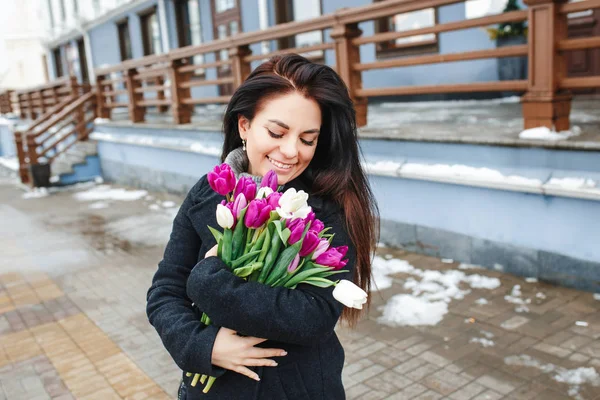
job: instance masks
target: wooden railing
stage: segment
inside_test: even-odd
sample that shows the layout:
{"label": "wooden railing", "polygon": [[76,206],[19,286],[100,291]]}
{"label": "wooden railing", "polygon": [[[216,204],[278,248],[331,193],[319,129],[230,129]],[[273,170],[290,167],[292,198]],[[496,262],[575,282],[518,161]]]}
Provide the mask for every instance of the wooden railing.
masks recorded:
{"label": "wooden railing", "polygon": [[0,91],[0,114],[6,114],[13,113],[12,97],[14,91],[10,90],[6,90],[4,91]]}
{"label": "wooden railing", "polygon": [[[174,123],[190,123],[194,104],[227,103],[231,96],[193,97],[190,89],[199,86],[232,84],[236,89],[250,73],[252,61],[267,59],[274,55],[294,52],[301,54],[317,51],[334,51],[336,63],[334,67],[346,83],[356,107],[359,126],[365,125],[367,120],[367,98],[372,97],[445,93],[511,91],[523,92],[523,112],[525,128],[540,126],[554,127],[558,130],[569,129],[570,96],[569,89],[600,87],[600,76],[580,78],[566,78],[566,62],[565,51],[600,48],[600,37],[567,40],[567,13],[600,8],[600,0],[588,0],[567,4],[565,0],[524,0],[529,9],[473,19],[439,24],[429,27],[399,32],[379,33],[364,37],[357,24],[404,13],[463,2],[463,0],[387,0],[360,7],[343,9],[314,19],[277,25],[262,31],[243,33],[233,37],[204,44],[176,49],[166,54],[130,60],[114,66],[97,69],[98,116],[109,119],[114,108],[127,107],[131,122],[143,122],[147,107],[170,107]],[[527,21],[529,30],[528,44],[468,52],[407,57],[371,62],[360,62],[360,46],[419,35],[442,33],[503,23]],[[374,88],[363,88],[361,74],[365,71],[408,66],[514,56],[527,56],[529,60],[528,78],[523,80],[483,82],[460,84]],[[273,41],[311,31],[328,29],[333,41],[308,47],[284,49],[266,54],[251,54],[250,45],[266,41]],[[195,71],[223,67],[231,68],[231,76],[206,80],[193,75]],[[229,59],[193,64],[194,56],[203,55],[215,59],[220,50],[228,50]],[[160,83],[151,86],[149,80],[158,78]],[[155,93],[153,98],[146,97],[147,93]],[[168,90],[170,94],[167,99],[164,92]]]}
{"label": "wooden railing", "polygon": [[14,100],[18,106],[21,119],[25,119],[36,120],[39,116],[44,114],[53,107],[59,104],[66,99],[73,96],[78,96],[90,91],[90,84],[79,84],[75,76],[70,76],[57,79],[49,83],[31,88],[20,90],[15,92],[16,99]]}
{"label": "wooden railing", "polygon": [[86,141],[93,128],[93,123],[96,116],[96,91],[89,91],[82,95],[73,95],[63,100],[48,111],[31,125],[23,132],[15,131],[15,141],[19,166],[19,173],[22,183],[34,184],[32,177],[33,170],[39,166],[50,168],[50,164],[60,155],[65,152],[78,141]]}

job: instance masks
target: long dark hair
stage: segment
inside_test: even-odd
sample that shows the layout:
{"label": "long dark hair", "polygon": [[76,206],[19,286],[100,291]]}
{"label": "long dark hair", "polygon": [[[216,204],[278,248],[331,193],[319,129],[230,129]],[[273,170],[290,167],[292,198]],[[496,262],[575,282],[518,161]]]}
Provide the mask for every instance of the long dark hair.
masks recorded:
{"label": "long dark hair", "polygon": [[[312,194],[326,197],[336,202],[344,211],[346,225],[350,238],[356,249],[356,271],[353,281],[364,290],[369,292],[371,280],[371,262],[378,239],[378,228],[379,214],[376,202],[360,162],[355,110],[346,85],[337,73],[327,66],[313,63],[305,58],[295,54],[274,57],[257,67],[237,89],[230,100],[225,113],[223,127],[225,136],[221,162],[233,150],[242,145],[238,129],[238,117],[242,115],[251,122],[266,100],[293,92],[297,92],[319,103],[322,115],[322,124],[315,154],[308,168],[312,179]],[[341,318],[351,326],[355,325],[363,312],[357,309],[345,308]]]}

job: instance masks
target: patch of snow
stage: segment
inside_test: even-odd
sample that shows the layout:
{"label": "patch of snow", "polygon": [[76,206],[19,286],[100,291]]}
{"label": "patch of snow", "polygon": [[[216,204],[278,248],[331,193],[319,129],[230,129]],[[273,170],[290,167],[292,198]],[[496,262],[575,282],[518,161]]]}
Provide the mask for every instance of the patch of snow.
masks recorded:
{"label": "patch of snow", "polygon": [[483,267],[476,265],[464,263],[462,263],[457,267],[461,270],[478,269],[484,269]]}
{"label": "patch of snow", "polygon": [[487,305],[489,303],[487,299],[483,298],[480,298],[476,300],[475,303],[479,305]]}
{"label": "patch of snow", "polygon": [[1,165],[13,171],[17,171],[19,168],[19,163],[17,157],[0,157],[0,165]]}
{"label": "patch of snow", "polygon": [[544,185],[549,185],[561,187],[561,188],[574,190],[579,189],[587,189],[596,187],[597,182],[593,180],[588,178],[578,177],[568,177],[564,178],[552,178]]}
{"label": "patch of snow", "polygon": [[442,321],[443,317],[448,311],[448,304],[443,301],[439,301],[431,302],[423,298],[420,298],[405,294],[401,294],[392,297],[388,302],[383,309],[383,315],[379,317],[378,322],[384,324],[392,326],[409,326],[426,325],[430,326],[435,325]]}
{"label": "patch of snow", "polygon": [[594,295],[593,293],[593,297],[595,300],[599,300],[600,302],[600,293],[595,293]]}
{"label": "patch of snow", "polygon": [[490,339],[494,337],[494,334],[491,332],[486,331],[482,330],[479,332],[487,338]]}
{"label": "patch of snow", "polygon": [[148,195],[144,197],[144,200],[150,201],[154,200],[154,196],[150,195]]}
{"label": "patch of snow", "polygon": [[537,127],[535,128],[527,129],[523,131],[519,134],[519,138],[523,139],[542,140],[547,140],[551,141],[564,140],[570,137],[579,135],[579,132],[575,129],[572,131],[564,131],[558,132],[551,130],[547,127]]}
{"label": "patch of snow", "polygon": [[521,299],[522,294],[520,285],[515,285],[512,290],[510,295],[505,295],[504,298],[507,302],[518,305],[514,310],[519,313],[524,312],[529,312],[529,308],[525,305],[531,303],[531,299],[527,298],[528,299]]}
{"label": "patch of snow", "polygon": [[220,155],[222,150],[220,148],[216,147],[206,146],[205,144],[198,142],[194,142],[196,143],[193,143],[189,146],[190,150],[197,153],[211,155],[218,156]]}
{"label": "patch of snow", "polygon": [[491,278],[479,275],[467,275],[461,271],[455,270],[441,271],[416,269],[406,261],[397,259],[385,260],[380,257],[375,257],[373,264],[373,273],[377,287],[386,288],[391,286],[391,279],[388,275],[402,272],[422,278],[418,280],[412,277],[406,279],[403,287],[412,293],[393,296],[386,305],[379,308],[383,314],[377,321],[381,323],[393,326],[420,325],[428,325],[437,324],[447,312],[447,304],[454,300],[463,299],[465,295],[472,291],[460,289],[461,283],[467,283],[473,288],[495,289],[501,284],[497,278]]}
{"label": "patch of snow", "polygon": [[542,299],[546,299],[546,295],[544,293],[540,292],[536,293],[536,298],[544,300]]}
{"label": "patch of snow", "polygon": [[425,176],[439,178],[460,178],[474,181],[502,183],[523,186],[542,186],[542,180],[513,175],[507,176],[496,170],[483,167],[473,167],[465,165],[406,163],[400,169],[400,176]]}
{"label": "patch of snow", "polygon": [[575,324],[576,326],[587,327],[589,325],[588,322],[582,321],[576,321]]}
{"label": "patch of snow", "polygon": [[504,272],[504,266],[500,264],[496,263],[495,263],[493,267],[494,269],[494,270],[502,272],[503,270]]}
{"label": "patch of snow", "polygon": [[534,283],[538,282],[538,279],[534,277],[529,277],[525,278],[525,280],[527,283]]}
{"label": "patch of snow", "polygon": [[126,201],[133,201],[138,200],[147,195],[147,191],[143,190],[128,190],[121,188],[111,188],[110,185],[100,185],[83,192],[74,193],[74,199],[81,201],[115,200]]}
{"label": "patch of snow", "polygon": [[165,201],[161,204],[163,208],[171,208],[176,206],[176,203],[172,201]]}
{"label": "patch of snow", "polygon": [[538,360],[528,355],[516,355],[503,358],[506,365],[510,365],[536,368],[546,374],[553,373],[553,379],[557,382],[564,383],[569,385],[568,392],[569,396],[579,400],[584,400],[579,394],[581,385],[588,384],[595,387],[600,386],[600,376],[594,367],[581,367],[573,369],[567,369],[550,363],[544,364]]}
{"label": "patch of snow", "polygon": [[492,347],[495,345],[494,341],[484,338],[471,338],[469,342],[472,343],[480,343],[483,347],[487,348],[488,347]]}
{"label": "patch of snow", "polygon": [[371,174],[396,175],[402,164],[397,162],[391,161],[378,161],[376,162],[367,162],[363,163],[363,168],[364,166],[366,172]]}
{"label": "patch of snow", "polygon": [[22,197],[23,199],[40,198],[48,196],[50,194],[47,188],[42,187],[40,188],[35,188],[32,190],[23,194]]}
{"label": "patch of snow", "polygon": [[103,209],[108,207],[109,205],[105,202],[97,202],[90,204],[88,207],[91,209]]}
{"label": "patch of snow", "polygon": [[104,183],[104,179],[100,176],[96,176],[94,180],[94,182],[98,184],[102,184]]}
{"label": "patch of snow", "polygon": [[455,260],[451,259],[442,258],[441,261],[443,263],[447,263],[449,264],[455,262],[453,261]]}
{"label": "patch of snow", "polygon": [[427,108],[438,107],[441,109],[445,109],[451,106],[462,106],[467,107],[475,105],[486,105],[509,104],[520,103],[521,100],[519,96],[510,96],[512,97],[482,100],[456,100],[411,102],[401,102],[381,103],[379,106],[383,108],[401,108],[405,109],[410,108]]}
{"label": "patch of snow", "polygon": [[157,204],[151,204],[149,207],[149,209],[155,211],[160,210],[160,206]]}

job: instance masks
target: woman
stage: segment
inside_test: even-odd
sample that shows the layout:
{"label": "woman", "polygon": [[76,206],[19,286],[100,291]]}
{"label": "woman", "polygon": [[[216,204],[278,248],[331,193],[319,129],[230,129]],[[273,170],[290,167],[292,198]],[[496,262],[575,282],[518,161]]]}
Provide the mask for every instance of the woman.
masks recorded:
{"label": "woman", "polygon": [[[166,348],[181,370],[218,377],[208,394],[202,393],[202,384],[192,388],[185,374],[178,394],[181,399],[339,400],[345,398],[341,377],[345,353],[333,329],[340,317],[352,327],[360,317],[360,310],[345,308],[331,296],[333,289],[300,284],[296,289],[274,288],[255,282],[247,282],[233,275],[216,255],[215,240],[206,226],[217,226],[215,209],[224,197],[214,192],[204,176],[189,192],[174,221],[171,236],[147,297],[147,311],[150,322],[157,330]],[[332,246],[349,245],[347,272],[334,278],[352,280],[368,293],[371,273],[371,257],[377,241],[376,235],[377,208],[360,163],[354,109],[345,84],[331,68],[313,63],[298,55],[287,55],[274,58],[259,66],[233,94],[224,117],[225,140],[221,160],[228,163],[238,175],[252,176],[258,183],[267,171],[274,170],[284,190],[291,187],[309,192],[309,203],[318,218],[335,233]],[[199,321],[203,311],[212,318],[213,326],[203,326]]]}

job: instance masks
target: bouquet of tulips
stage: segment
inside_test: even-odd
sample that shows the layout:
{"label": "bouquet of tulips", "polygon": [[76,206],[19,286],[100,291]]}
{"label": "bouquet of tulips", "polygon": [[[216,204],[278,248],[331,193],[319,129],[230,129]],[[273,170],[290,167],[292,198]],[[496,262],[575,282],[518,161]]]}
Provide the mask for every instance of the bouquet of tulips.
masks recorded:
{"label": "bouquet of tulips", "polygon": [[[334,297],[347,306],[361,309],[366,300],[367,294],[351,282],[344,280],[335,282],[326,278],[347,271],[342,269],[348,261],[345,257],[348,246],[331,247],[332,234],[328,234],[323,222],[317,219],[307,203],[308,193],[291,188],[283,193],[278,191],[277,176],[274,171],[270,171],[263,177],[260,187],[249,177],[242,177],[237,181],[229,165],[222,164],[215,167],[207,176],[211,188],[227,198],[217,205],[216,220],[222,231],[209,227],[217,243],[217,255],[231,270],[233,274],[250,281],[256,281],[274,287],[283,287],[294,289],[300,284],[308,284],[324,288],[334,286]],[[209,391],[216,378],[195,374],[190,385],[195,386],[199,380],[202,384],[206,383],[203,393]],[[211,322],[210,317],[203,313],[200,321],[208,326]]]}

